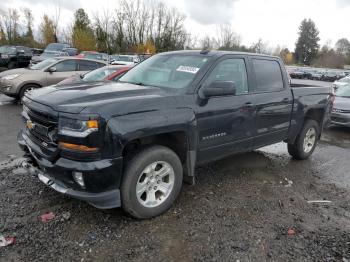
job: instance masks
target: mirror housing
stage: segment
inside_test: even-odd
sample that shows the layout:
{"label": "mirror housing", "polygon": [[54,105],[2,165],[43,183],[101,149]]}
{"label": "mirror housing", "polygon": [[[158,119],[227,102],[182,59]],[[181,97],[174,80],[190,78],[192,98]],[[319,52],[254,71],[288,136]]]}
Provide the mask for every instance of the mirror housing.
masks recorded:
{"label": "mirror housing", "polygon": [[48,69],[48,73],[49,72],[51,73],[56,72],[56,67],[51,67]]}
{"label": "mirror housing", "polygon": [[214,81],[209,84],[209,85],[202,88],[202,93],[205,98],[207,98],[217,96],[224,96],[235,95],[236,93],[236,87],[234,82],[232,81]]}

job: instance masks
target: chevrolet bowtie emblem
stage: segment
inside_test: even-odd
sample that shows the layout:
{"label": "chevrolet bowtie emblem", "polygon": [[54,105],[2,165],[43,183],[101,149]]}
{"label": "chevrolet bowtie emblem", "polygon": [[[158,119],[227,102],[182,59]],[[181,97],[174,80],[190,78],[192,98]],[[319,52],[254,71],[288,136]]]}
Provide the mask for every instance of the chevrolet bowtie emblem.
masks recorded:
{"label": "chevrolet bowtie emblem", "polygon": [[26,125],[29,130],[33,130],[35,126],[35,125],[31,120],[27,120]]}

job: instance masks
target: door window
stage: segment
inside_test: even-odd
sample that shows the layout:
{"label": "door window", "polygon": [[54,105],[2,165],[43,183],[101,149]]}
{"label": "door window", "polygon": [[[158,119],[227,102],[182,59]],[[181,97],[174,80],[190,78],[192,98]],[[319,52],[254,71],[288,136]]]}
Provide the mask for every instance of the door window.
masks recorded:
{"label": "door window", "polygon": [[231,81],[235,83],[236,89],[236,95],[244,94],[248,93],[248,85],[246,68],[245,64],[244,59],[226,59],[218,63],[205,81],[204,85],[208,85],[215,81]]}
{"label": "door window", "polygon": [[256,80],[256,87],[254,91],[259,92],[268,92],[279,91],[283,89],[284,85],[283,86],[283,81],[281,69],[279,64],[277,61],[273,60],[253,59],[253,66],[255,74]]}
{"label": "door window", "polygon": [[64,72],[75,71],[76,69],[76,64],[75,60],[64,60],[64,61],[57,63],[54,67],[56,68],[56,72]]}
{"label": "door window", "polygon": [[89,71],[99,68],[99,67],[96,62],[92,61],[91,61],[82,60],[78,61],[78,71]]}

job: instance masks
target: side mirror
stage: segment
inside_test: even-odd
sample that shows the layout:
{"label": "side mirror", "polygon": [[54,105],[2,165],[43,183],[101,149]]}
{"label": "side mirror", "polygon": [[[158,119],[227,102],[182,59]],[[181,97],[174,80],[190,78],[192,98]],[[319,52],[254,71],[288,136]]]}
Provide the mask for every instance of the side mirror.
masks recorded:
{"label": "side mirror", "polygon": [[56,67],[51,67],[48,69],[48,73],[49,72],[51,73],[56,72]]}
{"label": "side mirror", "polygon": [[202,93],[205,98],[207,98],[217,96],[222,96],[235,95],[236,93],[236,87],[234,82],[232,81],[215,81],[209,84],[209,85],[202,88]]}

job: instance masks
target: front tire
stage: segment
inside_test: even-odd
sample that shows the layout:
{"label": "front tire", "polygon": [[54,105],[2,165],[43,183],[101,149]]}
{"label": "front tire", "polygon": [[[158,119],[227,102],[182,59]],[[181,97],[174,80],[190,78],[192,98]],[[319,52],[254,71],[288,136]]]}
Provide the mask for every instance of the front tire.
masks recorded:
{"label": "front tire", "polygon": [[156,145],[143,150],[133,157],[131,161],[127,165],[123,178],[121,187],[122,205],[124,210],[133,217],[143,219],[157,216],[167,211],[172,205],[181,190],[183,177],[183,170],[181,162],[179,158],[173,151],[166,147]]}
{"label": "front tire", "polygon": [[39,88],[39,86],[33,84],[30,84],[23,86],[20,91],[19,94],[19,99],[21,103],[23,98],[25,94],[25,93],[37,88]]}
{"label": "front tire", "polygon": [[295,144],[288,144],[288,151],[289,153],[294,159],[301,160],[307,159],[313,152],[317,144],[319,137],[319,125],[316,121],[312,120],[306,120],[302,129],[296,139],[294,143]]}

